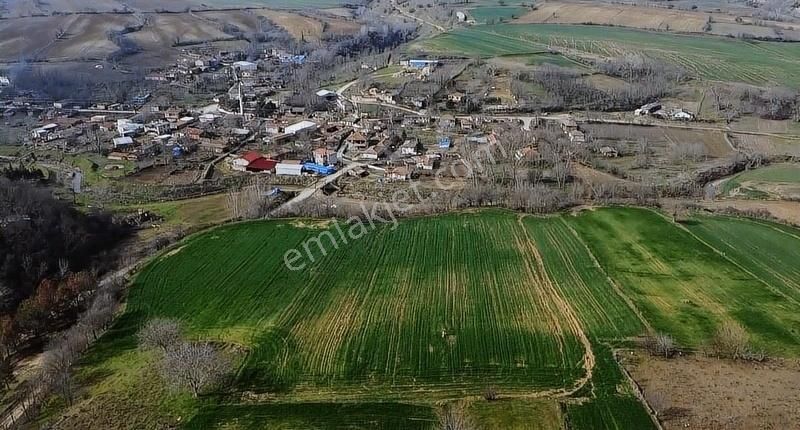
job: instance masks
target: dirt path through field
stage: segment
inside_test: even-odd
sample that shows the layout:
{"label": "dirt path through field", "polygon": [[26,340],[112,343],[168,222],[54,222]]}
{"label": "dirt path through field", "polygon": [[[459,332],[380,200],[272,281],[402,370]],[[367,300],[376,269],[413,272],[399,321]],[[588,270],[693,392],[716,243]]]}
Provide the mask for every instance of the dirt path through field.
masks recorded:
{"label": "dirt path through field", "polygon": [[544,288],[566,320],[572,331],[578,338],[584,348],[584,367],[586,374],[576,382],[575,386],[570,390],[565,389],[563,395],[569,395],[579,390],[587,383],[591,381],[596,360],[593,351],[591,343],[582,327],[581,323],[575,312],[569,304],[560,294],[558,290],[553,284],[546,271],[544,266],[542,257],[539,252],[534,240],[525,228],[523,220],[526,215],[520,214],[517,218],[518,224],[522,231],[525,241],[526,249],[533,257],[535,261],[536,267],[526,267],[539,282]]}

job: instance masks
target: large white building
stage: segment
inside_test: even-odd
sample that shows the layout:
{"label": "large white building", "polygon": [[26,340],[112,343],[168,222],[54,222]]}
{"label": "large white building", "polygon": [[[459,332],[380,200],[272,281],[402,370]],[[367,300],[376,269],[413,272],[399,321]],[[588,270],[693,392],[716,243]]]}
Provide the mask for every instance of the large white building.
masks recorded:
{"label": "large white building", "polygon": [[292,135],[296,134],[300,132],[308,131],[312,131],[316,130],[318,126],[315,122],[304,120],[286,127],[285,130],[285,134],[289,134]]}
{"label": "large white building", "polygon": [[302,169],[303,165],[300,161],[288,160],[284,160],[284,161],[276,165],[276,175],[298,176],[302,176]]}

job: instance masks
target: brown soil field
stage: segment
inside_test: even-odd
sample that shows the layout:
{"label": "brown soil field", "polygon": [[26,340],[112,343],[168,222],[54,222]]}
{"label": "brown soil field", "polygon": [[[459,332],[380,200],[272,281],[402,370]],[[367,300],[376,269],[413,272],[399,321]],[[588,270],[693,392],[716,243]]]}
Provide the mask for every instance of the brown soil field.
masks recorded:
{"label": "brown soil field", "polygon": [[786,139],[780,137],[756,135],[738,134],[733,134],[733,141],[737,148],[747,153],[760,153],[768,155],[789,156],[800,157],[800,140]]}
{"label": "brown soil field", "polygon": [[[300,1],[294,3],[283,0],[274,1],[254,0],[108,0],[50,0],[46,1],[32,0],[2,0],[0,4],[0,17],[11,18],[52,15],[54,13],[109,13],[125,11],[132,11],[142,13],[165,12],[183,12],[191,9],[195,11],[212,10],[231,10],[239,8],[259,8],[268,7],[276,9],[298,9],[341,6],[344,2],[339,3],[334,0]],[[337,13],[346,16],[343,11],[348,9],[339,7]]]}
{"label": "brown soil field", "polygon": [[[736,22],[736,16],[720,13],[711,14],[702,12],[678,10],[659,7],[650,7],[599,3],[593,2],[547,2],[540,5],[534,10],[514,21],[514,23],[554,23],[610,25],[655,30],[694,33],[706,33],[729,36],[747,33],[761,37],[779,37],[777,30],[781,32],[784,38],[791,40],[800,40],[800,30],[795,29],[791,24],[769,21],[759,21],[757,26],[752,18],[741,17],[742,23]],[[712,19],[711,31],[704,31],[710,15]]]}
{"label": "brown soil field", "polygon": [[[23,18],[4,20],[0,20],[0,61],[16,61],[23,55],[54,59],[62,59],[95,58],[104,57],[117,49],[107,36],[109,31],[122,29],[127,25],[135,24],[135,18],[129,15],[110,15],[79,15]],[[58,29],[62,29],[67,33],[62,39],[56,40]]]}
{"label": "brown soil field", "polygon": [[278,11],[264,11],[264,15],[276,24],[287,30],[294,38],[299,39],[304,38],[307,40],[318,40],[321,36],[325,25],[321,21],[312,18],[294,13]]}
{"label": "brown soil field", "polygon": [[694,429],[719,430],[787,429],[800,427],[800,366],[797,362],[783,361],[769,361],[765,363],[736,362],[694,355],[675,358],[670,360],[650,357],[642,353],[624,354],[624,364],[641,388],[652,407],[657,411],[664,428],[668,430],[690,428]]}
{"label": "brown soil field", "polygon": [[586,77],[587,81],[598,88],[609,91],[612,90],[620,90],[624,88],[629,85],[627,82],[621,79],[606,75],[597,73]]}
{"label": "brown soil field", "polygon": [[725,157],[730,155],[733,151],[725,140],[724,136],[721,132],[713,131],[672,128],[651,127],[631,125],[603,124],[586,124],[581,127],[586,130],[593,139],[602,141],[606,143],[616,143],[624,146],[617,149],[634,145],[641,139],[647,139],[655,157],[666,157],[670,142],[677,145],[696,143],[701,143],[705,149],[706,155],[710,157]]}

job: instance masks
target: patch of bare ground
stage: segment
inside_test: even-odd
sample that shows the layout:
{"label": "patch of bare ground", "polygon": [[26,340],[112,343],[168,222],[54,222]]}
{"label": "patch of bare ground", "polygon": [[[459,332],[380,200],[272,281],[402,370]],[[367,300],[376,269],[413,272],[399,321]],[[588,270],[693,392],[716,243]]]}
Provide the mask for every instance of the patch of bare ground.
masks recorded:
{"label": "patch of bare ground", "polygon": [[[692,201],[692,203],[703,207],[710,210],[723,210],[727,208],[733,208],[742,211],[766,211],[772,216],[780,221],[795,225],[800,225],[800,202],[794,201],[751,200],[743,199],[723,199],[711,201]],[[669,208],[674,208],[676,204],[683,201],[672,199],[665,199],[662,203],[665,210],[669,210]]]}
{"label": "patch of bare ground", "polygon": [[763,363],[732,361],[693,355],[667,359],[652,357],[642,352],[623,353],[623,364],[643,391],[650,404],[657,413],[665,429],[691,429],[722,430],[783,429],[800,428],[800,364],[795,361],[774,360]]}
{"label": "patch of bare ground", "polygon": [[[775,21],[757,20],[743,16],[736,16],[725,13],[712,13],[672,9],[664,7],[656,7],[572,1],[542,3],[534,10],[514,21],[514,23],[551,23],[608,25],[654,30],[690,33],[706,33],[727,36],[735,36],[742,33],[747,33],[766,38],[783,38],[789,40],[798,40],[800,33],[790,24]],[[709,17],[712,21],[709,28]]]}

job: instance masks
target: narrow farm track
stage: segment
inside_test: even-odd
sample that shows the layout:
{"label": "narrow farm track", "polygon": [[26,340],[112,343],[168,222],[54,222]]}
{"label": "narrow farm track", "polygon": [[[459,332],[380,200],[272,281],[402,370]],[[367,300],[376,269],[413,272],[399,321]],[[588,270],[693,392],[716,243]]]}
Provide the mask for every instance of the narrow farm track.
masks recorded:
{"label": "narrow farm track", "polygon": [[539,284],[548,290],[549,296],[557,306],[573,332],[578,338],[584,349],[584,361],[583,366],[586,372],[584,376],[579,379],[571,390],[566,390],[564,395],[569,395],[578,391],[591,381],[595,364],[595,358],[590,340],[586,334],[579,319],[570,305],[561,296],[557,288],[555,288],[550,279],[544,266],[543,261],[535,242],[528,232],[523,222],[525,215],[521,214],[517,216],[517,222],[526,240],[527,250],[534,259],[536,266],[531,268],[529,259],[526,259],[526,271],[539,280]]}

